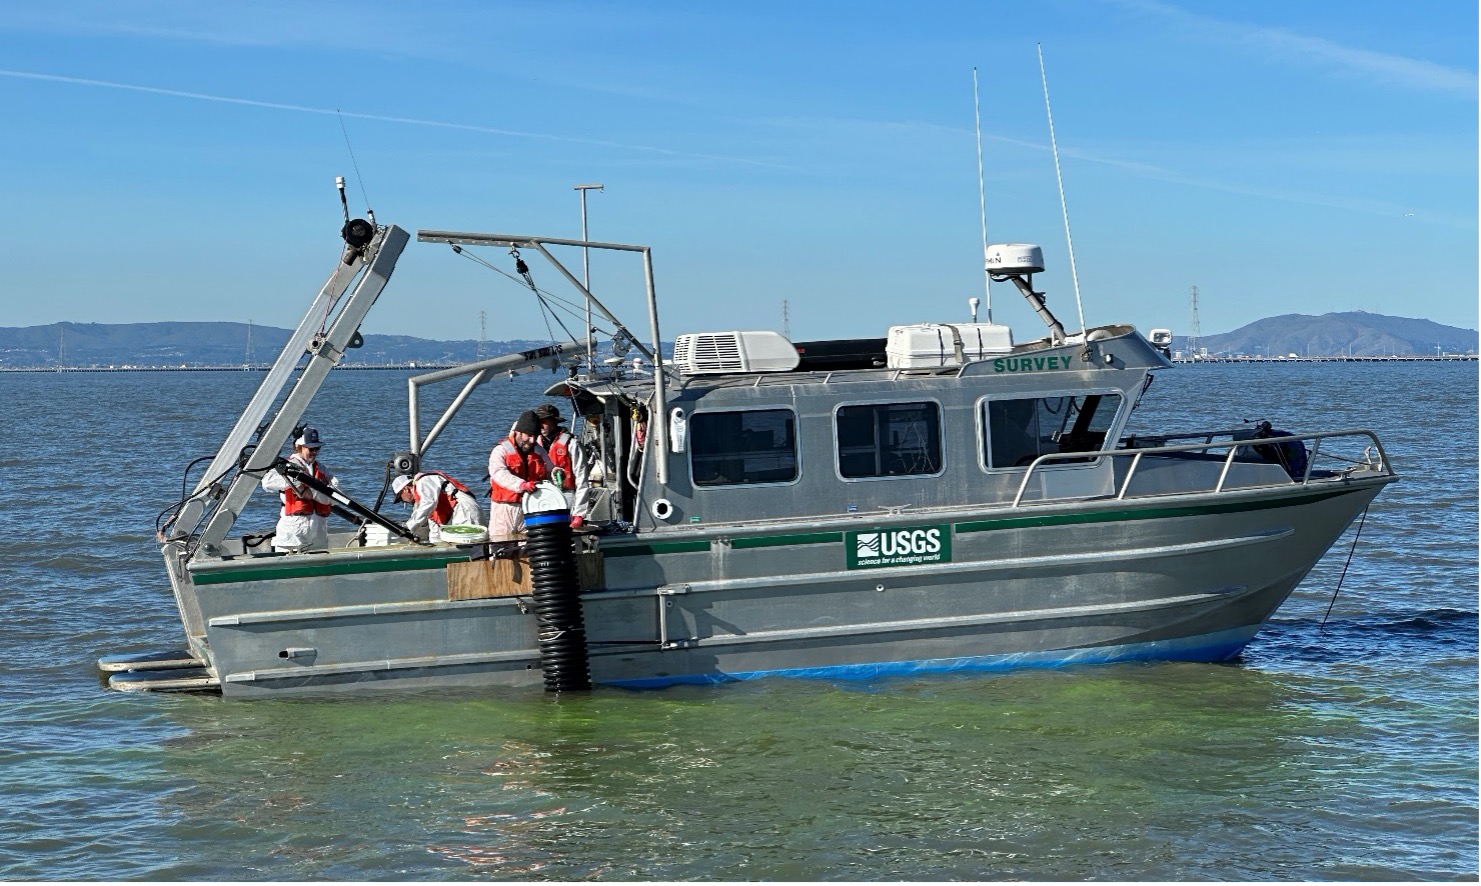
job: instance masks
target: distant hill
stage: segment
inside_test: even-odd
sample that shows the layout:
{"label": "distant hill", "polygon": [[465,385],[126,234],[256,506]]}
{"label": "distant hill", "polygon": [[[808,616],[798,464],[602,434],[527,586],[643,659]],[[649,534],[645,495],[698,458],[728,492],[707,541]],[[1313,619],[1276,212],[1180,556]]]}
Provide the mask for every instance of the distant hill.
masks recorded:
{"label": "distant hill", "polygon": [[[292,332],[285,329],[231,322],[168,322],[124,324],[63,323],[26,327],[0,327],[0,368],[124,366],[238,366],[247,362],[266,364],[273,362]],[[1423,320],[1346,311],[1318,316],[1291,314],[1256,321],[1232,332],[1202,336],[1199,345],[1213,355],[1242,354],[1264,356],[1294,353],[1303,356],[1429,355],[1437,353],[1476,353],[1479,333]],[[349,351],[345,364],[389,364],[463,362],[478,358],[480,344],[475,340],[437,341],[397,335],[366,335],[363,347]],[[527,340],[485,341],[482,354],[489,356],[536,347],[547,342]],[[1186,337],[1174,336],[1174,349],[1186,350]]]}
{"label": "distant hill", "polygon": [[[1231,332],[1202,336],[1198,344],[1212,355],[1272,356],[1281,355],[1317,356],[1434,355],[1438,353],[1476,354],[1478,347],[1478,331],[1439,324],[1428,320],[1397,317],[1358,311],[1325,314],[1320,316],[1290,314],[1258,320]],[[1187,350],[1186,336],[1174,336],[1174,350]]]}
{"label": "distant hill", "polygon": [[[127,324],[63,323],[27,327],[0,327],[0,367],[93,366],[213,366],[273,363],[291,335],[291,330],[232,322],[166,322]],[[472,361],[480,354],[477,340],[436,341],[398,335],[366,335],[363,347],[349,351],[343,363],[399,364]],[[484,342],[485,357],[545,344],[526,340]]]}

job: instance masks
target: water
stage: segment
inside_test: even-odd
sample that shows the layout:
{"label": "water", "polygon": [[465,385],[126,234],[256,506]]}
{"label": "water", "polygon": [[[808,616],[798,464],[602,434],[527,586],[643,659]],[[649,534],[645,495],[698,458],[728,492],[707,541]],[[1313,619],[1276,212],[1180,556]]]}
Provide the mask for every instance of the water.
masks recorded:
{"label": "water", "polygon": [[[1139,432],[1208,428],[1262,416],[1287,429],[1374,427],[1403,476],[1369,512],[1349,567],[1350,529],[1236,664],[1130,664],[854,684],[784,680],[643,692],[606,689],[556,700],[534,689],[313,701],[226,702],[216,696],[107,692],[92,664],[99,654],[178,647],[182,633],[152,537],[155,514],[177,498],[186,461],[213,451],[262,376],[233,373],[0,374],[9,419],[1,426],[0,475],[11,493],[0,508],[0,797],[0,878],[165,880],[434,879],[671,880],[1145,880],[1445,880],[1477,877],[1477,373],[1474,364],[1187,366],[1161,374],[1135,422]],[[406,446],[402,374],[334,372],[310,415],[328,441],[323,455],[351,493],[374,500],[389,452]],[[488,447],[552,378],[541,374],[481,387],[434,465],[470,482],[482,475]],[[270,527],[273,507],[265,501],[239,527]]]}

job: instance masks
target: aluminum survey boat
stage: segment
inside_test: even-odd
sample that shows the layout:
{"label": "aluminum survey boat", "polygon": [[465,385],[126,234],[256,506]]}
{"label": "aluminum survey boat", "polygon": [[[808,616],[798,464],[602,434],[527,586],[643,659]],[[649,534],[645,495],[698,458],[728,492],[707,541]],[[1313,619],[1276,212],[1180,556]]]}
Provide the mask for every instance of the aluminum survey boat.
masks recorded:
{"label": "aluminum survey boat", "polygon": [[[546,259],[613,333],[613,354],[578,339],[411,377],[407,449],[390,455],[397,471],[416,468],[476,385],[531,368],[565,369],[547,393],[571,406],[594,465],[592,529],[574,535],[585,662],[593,683],[646,688],[775,676],[843,678],[1132,660],[1223,661],[1237,655],[1349,525],[1396,476],[1376,435],[1363,429],[1290,433],[1263,426],[1127,439],[1127,420],[1167,357],[1131,326],[1113,325],[1067,333],[1031,285],[1043,262],[1038,247],[1007,243],[988,252],[992,279],[1013,283],[1042,317],[1049,334],[1023,343],[992,322],[890,326],[881,339],[793,342],[772,331],[681,334],[665,356],[648,247],[534,236],[423,230],[417,239],[444,249],[513,251]],[[362,506],[322,553],[273,555],[232,526],[382,291],[411,235],[401,228],[360,223],[293,336],[195,488],[161,532],[162,551],[185,631],[185,652],[102,660],[117,689],[216,687],[228,697],[491,685],[538,686],[549,664],[518,538],[470,545],[416,543],[371,530],[387,520]],[[644,263],[647,345],[569,272],[555,253],[576,248],[617,251]],[[447,381],[464,385],[440,417],[422,416],[420,389]]]}

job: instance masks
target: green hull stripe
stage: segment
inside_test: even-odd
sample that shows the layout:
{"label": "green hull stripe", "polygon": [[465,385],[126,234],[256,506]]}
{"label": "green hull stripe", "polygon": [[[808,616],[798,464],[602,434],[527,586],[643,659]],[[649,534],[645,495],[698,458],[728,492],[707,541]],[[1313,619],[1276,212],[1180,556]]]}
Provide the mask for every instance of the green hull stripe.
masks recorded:
{"label": "green hull stripe", "polygon": [[760,548],[777,546],[800,545],[842,542],[844,533],[838,532],[817,533],[735,538],[731,540],[731,547],[735,549]]}
{"label": "green hull stripe", "polygon": [[616,546],[610,548],[602,547],[602,553],[607,558],[650,555],[672,553],[705,552],[709,551],[710,543],[707,539],[698,541],[662,542]]}
{"label": "green hull stripe", "polygon": [[445,568],[448,563],[469,561],[471,557],[464,556],[430,557],[383,560],[363,560],[343,562],[331,561],[253,566],[244,568],[215,570],[197,573],[192,576],[192,583],[197,586],[225,583],[237,583],[296,578],[379,573]]}
{"label": "green hull stripe", "polygon": [[[1116,522],[1181,517],[1264,510],[1316,502],[1361,491],[1362,487],[1250,502],[1211,503],[1193,506],[1154,506],[1087,512],[1002,518],[952,524],[956,534],[1029,527]],[[299,562],[217,570],[193,574],[192,581],[197,586],[237,582],[249,582],[295,578],[378,573],[444,568],[448,563],[468,561],[467,556],[338,562]],[[630,544],[601,549],[606,558],[708,552],[712,544],[707,539]],[[730,547],[737,549],[836,543],[843,541],[842,531],[733,538]]]}
{"label": "green hull stripe", "polygon": [[953,524],[957,534],[1026,527],[1113,522],[1193,516],[1264,510],[1311,503],[1360,491],[1359,489],[1343,489],[1334,491],[1249,502],[1216,503],[1191,506],[1157,506],[1088,512],[1005,518]]}

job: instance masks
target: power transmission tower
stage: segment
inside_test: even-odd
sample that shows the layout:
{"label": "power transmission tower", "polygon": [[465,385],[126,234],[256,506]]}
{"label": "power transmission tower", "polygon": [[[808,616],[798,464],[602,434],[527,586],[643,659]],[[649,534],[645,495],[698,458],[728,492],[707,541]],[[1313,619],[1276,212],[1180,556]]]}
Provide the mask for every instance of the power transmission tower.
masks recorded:
{"label": "power transmission tower", "polygon": [[1190,324],[1188,338],[1188,355],[1190,359],[1195,359],[1198,353],[1199,343],[1201,336],[1198,302],[1198,290],[1196,285],[1190,288]]}
{"label": "power transmission tower", "polygon": [[250,368],[254,361],[254,355],[252,341],[252,320],[249,318],[246,331],[246,344],[244,360],[244,368]]}
{"label": "power transmission tower", "polygon": [[784,299],[782,308],[783,318],[783,333],[784,337],[790,338],[789,303]]}

